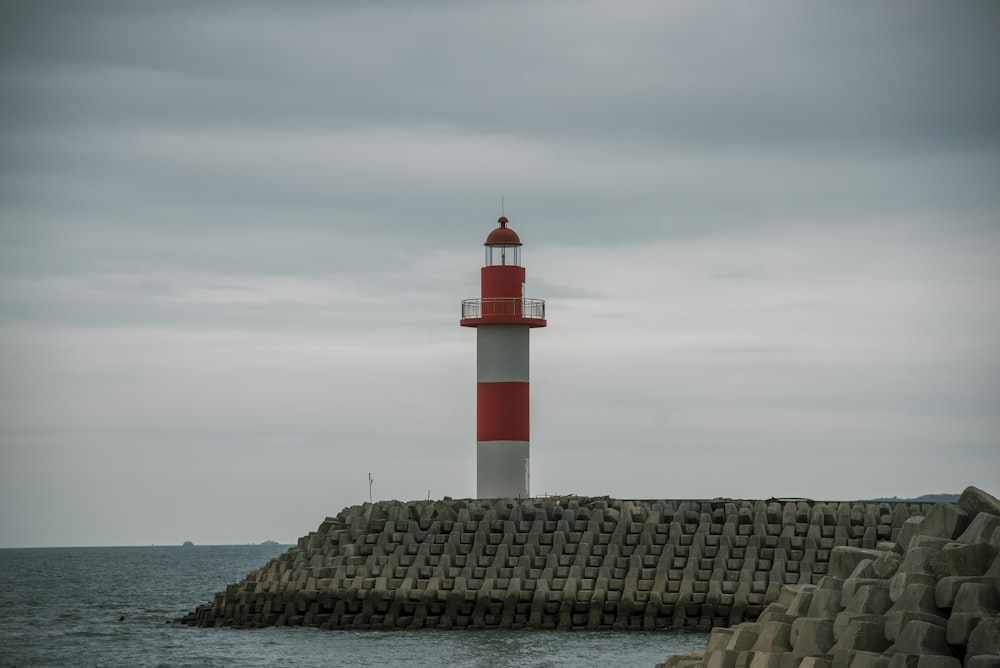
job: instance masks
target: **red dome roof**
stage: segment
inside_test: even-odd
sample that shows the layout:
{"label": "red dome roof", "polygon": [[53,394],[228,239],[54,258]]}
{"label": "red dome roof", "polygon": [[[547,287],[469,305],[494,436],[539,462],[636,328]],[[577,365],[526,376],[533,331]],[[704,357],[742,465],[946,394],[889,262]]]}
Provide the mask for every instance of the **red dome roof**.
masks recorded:
{"label": "red dome roof", "polygon": [[484,245],[516,245],[518,246],[522,245],[517,234],[511,229],[506,227],[508,219],[502,215],[498,220],[500,226],[492,231],[488,236]]}

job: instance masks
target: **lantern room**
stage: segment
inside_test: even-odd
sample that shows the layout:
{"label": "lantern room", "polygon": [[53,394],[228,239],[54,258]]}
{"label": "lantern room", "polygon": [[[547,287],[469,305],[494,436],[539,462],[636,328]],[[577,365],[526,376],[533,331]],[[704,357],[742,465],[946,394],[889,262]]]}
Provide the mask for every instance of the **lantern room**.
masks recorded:
{"label": "lantern room", "polygon": [[502,215],[498,220],[500,227],[496,228],[489,234],[485,243],[485,266],[521,266],[520,250],[522,245],[515,231],[507,227],[508,219]]}

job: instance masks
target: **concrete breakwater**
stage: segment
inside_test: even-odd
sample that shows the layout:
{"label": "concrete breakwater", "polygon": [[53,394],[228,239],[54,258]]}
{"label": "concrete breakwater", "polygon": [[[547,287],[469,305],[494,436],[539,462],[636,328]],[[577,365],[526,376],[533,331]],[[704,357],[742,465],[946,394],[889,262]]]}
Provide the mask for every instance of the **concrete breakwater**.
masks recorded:
{"label": "concrete breakwater", "polygon": [[992,668],[1000,666],[1000,500],[972,486],[964,491],[956,504],[937,503],[925,516],[910,517],[892,542],[880,542],[876,550],[841,545],[833,549],[826,575],[813,584],[786,585],[756,621],[712,630],[706,650],[687,657],[673,657],[657,668]]}
{"label": "concrete breakwater", "polygon": [[380,502],[346,508],[288,550],[178,621],[189,625],[252,628],[298,624],[330,629],[519,628],[607,630],[708,629],[755,620],[768,604],[778,601],[783,585],[817,585],[827,574],[833,549],[839,546],[873,550],[879,543],[895,540],[910,518],[927,514],[932,504],[893,502],[820,502],[802,499],[738,500],[630,500],[575,496],[562,498]]}

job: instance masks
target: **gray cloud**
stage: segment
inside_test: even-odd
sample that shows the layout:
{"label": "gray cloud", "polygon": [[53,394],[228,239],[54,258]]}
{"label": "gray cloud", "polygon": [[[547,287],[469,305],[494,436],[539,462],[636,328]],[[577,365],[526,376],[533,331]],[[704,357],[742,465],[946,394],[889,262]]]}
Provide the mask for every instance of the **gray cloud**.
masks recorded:
{"label": "gray cloud", "polygon": [[291,540],[314,527],[319,515],[367,498],[367,473],[374,472],[380,497],[474,494],[474,334],[457,326],[459,299],[477,295],[482,241],[499,214],[500,200],[524,242],[529,294],[548,299],[550,327],[532,333],[533,490],[641,497],[772,496],[875,497],[998,486],[998,333],[1000,113],[996,3],[754,3],[504,3],[161,3],[6,3],[0,12],[0,464],[0,543],[7,545]]}
{"label": "gray cloud", "polygon": [[302,6],[292,9],[250,4],[135,9],[117,5],[104,12],[57,2],[9,24],[5,62],[18,68],[14,82],[24,93],[22,115],[43,112],[45,121],[120,126],[148,120],[185,124],[338,127],[417,125],[513,135],[548,141],[560,137],[615,143],[631,139],[645,145],[785,146],[810,150],[835,148],[917,150],[996,145],[1000,87],[981,67],[995,52],[990,25],[996,9],[983,2],[952,9],[931,3],[809,7],[774,2],[743,9],[711,2],[699,7],[634,2],[629,8],[530,3],[490,7],[453,3],[368,7]]}

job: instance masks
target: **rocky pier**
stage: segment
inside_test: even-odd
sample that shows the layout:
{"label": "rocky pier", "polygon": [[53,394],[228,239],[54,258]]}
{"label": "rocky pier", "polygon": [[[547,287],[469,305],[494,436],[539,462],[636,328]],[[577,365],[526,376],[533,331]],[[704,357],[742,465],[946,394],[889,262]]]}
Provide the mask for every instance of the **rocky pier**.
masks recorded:
{"label": "rocky pier", "polygon": [[874,548],[842,544],[833,548],[823,576],[812,583],[785,584],[756,620],[713,630],[705,650],[689,656],[671,658],[657,668],[1000,668],[1000,501],[979,489],[967,488],[956,504],[937,503],[925,513],[908,517],[888,541],[879,540]]}
{"label": "rocky pier", "polygon": [[[346,508],[288,550],[181,619],[181,623],[206,627],[310,626],[331,629],[559,629],[610,630],[711,629],[755,622],[757,627],[740,626],[731,649],[727,640],[721,664],[715,658],[723,641],[715,636],[706,658],[685,658],[686,665],[749,665],[739,652],[750,651],[764,632],[758,617],[784,607],[780,621],[790,627],[794,612],[809,619],[810,605],[791,596],[809,596],[822,611],[853,600],[841,591],[862,561],[884,574],[899,545],[915,540],[917,526],[942,513],[929,503],[855,501],[829,502],[795,499],[630,500],[575,496],[558,498],[481,500],[383,501]],[[833,630],[836,614],[827,623],[812,622],[803,638]],[[925,573],[911,582],[932,588]],[[867,570],[854,578],[874,579]],[[837,598],[826,592],[837,585]]]}

